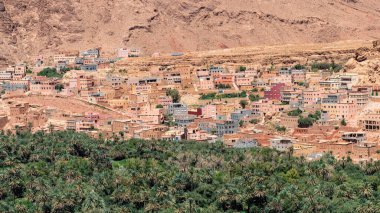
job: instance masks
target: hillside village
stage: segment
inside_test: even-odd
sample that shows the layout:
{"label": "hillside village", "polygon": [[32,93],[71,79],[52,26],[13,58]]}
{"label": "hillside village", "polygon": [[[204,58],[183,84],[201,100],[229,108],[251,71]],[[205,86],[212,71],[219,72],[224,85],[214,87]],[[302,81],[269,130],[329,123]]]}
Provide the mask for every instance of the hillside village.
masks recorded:
{"label": "hillside village", "polygon": [[[53,131],[68,130],[87,133],[93,137],[108,138],[123,138],[158,139],[170,141],[190,140],[205,143],[223,142],[229,148],[269,147],[311,160],[320,158],[324,153],[331,153],[338,158],[350,158],[357,162],[380,159],[380,85],[370,81],[363,81],[361,73],[351,72],[343,64],[332,61],[313,61],[306,64],[295,63],[285,66],[259,66],[249,63],[230,63],[201,65],[181,64],[148,65],[136,71],[127,69],[123,66],[140,57],[154,58],[162,56],[158,53],[146,57],[139,49],[122,48],[115,51],[114,55],[103,55],[101,49],[96,48],[77,52],[65,52],[57,53],[52,57],[37,56],[33,62],[16,64],[0,70],[1,94],[0,129],[6,132],[17,133],[21,131]],[[177,52],[166,56],[182,60],[186,53]],[[361,62],[367,59],[363,56],[357,56],[354,60]]]}

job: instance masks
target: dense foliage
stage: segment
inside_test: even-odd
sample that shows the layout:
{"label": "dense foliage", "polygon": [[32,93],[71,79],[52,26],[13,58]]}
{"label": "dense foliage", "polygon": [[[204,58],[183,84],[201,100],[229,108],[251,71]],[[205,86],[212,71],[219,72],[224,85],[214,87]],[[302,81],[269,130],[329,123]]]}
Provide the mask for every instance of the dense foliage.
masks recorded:
{"label": "dense foliage", "polygon": [[221,100],[221,99],[238,98],[246,98],[247,96],[247,95],[246,91],[242,91],[241,93],[225,93],[219,94],[215,93],[201,94],[200,100],[212,100],[217,99]]}
{"label": "dense foliage", "polygon": [[170,88],[166,91],[166,95],[171,97],[174,103],[179,103],[181,99],[181,97],[178,90],[176,89],[170,89]]}
{"label": "dense foliage", "polygon": [[334,72],[339,72],[343,67],[341,65],[337,64],[336,65],[333,61],[332,63],[313,63],[311,66],[312,70],[330,70]]}
{"label": "dense foliage", "polygon": [[305,66],[300,64],[295,64],[297,65],[293,66],[293,69],[298,70],[303,70],[307,68]]}
{"label": "dense foliage", "polygon": [[288,112],[287,115],[290,116],[296,117],[301,115],[302,113],[302,109],[301,111],[298,107],[298,109],[294,110]]}
{"label": "dense foliage", "polygon": [[300,118],[298,120],[298,127],[303,128],[307,128],[313,126],[313,124],[321,118],[321,111],[317,111],[313,114],[309,114],[308,117],[304,118],[306,117],[300,116]]}
{"label": "dense foliage", "polygon": [[15,136],[0,134],[0,212],[141,212],[145,211],[180,212],[358,212],[376,212],[380,207],[380,163],[374,163],[355,165],[348,159],[338,161],[328,155],[317,161],[308,162],[303,158],[295,158],[288,154],[266,149],[227,149],[219,143],[213,144],[205,144],[189,142],[174,142],[131,140],[122,142],[115,135],[114,140],[93,139],[83,134],[64,132],[45,134],[40,132],[33,135],[29,133],[22,133]]}
{"label": "dense foliage", "polygon": [[218,84],[216,85],[217,89],[229,89],[232,87],[228,84]]}
{"label": "dense foliage", "polygon": [[259,101],[261,99],[260,95],[250,94],[249,97],[250,101],[253,102]]}
{"label": "dense foliage", "polygon": [[62,78],[63,76],[63,74],[62,73],[58,73],[56,69],[57,68],[45,68],[36,75],[41,76],[45,76],[49,78]]}

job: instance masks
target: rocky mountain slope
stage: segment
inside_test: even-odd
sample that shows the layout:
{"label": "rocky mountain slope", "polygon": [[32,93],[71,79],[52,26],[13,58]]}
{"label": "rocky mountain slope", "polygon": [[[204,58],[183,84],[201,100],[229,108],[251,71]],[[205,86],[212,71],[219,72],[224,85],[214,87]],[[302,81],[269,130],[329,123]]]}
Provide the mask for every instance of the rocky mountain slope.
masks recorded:
{"label": "rocky mountain slope", "polygon": [[77,50],[81,48],[102,47],[104,51],[111,51],[118,47],[129,46],[143,49],[146,53],[180,51],[193,51],[228,48],[242,46],[294,43],[314,43],[358,39],[366,40],[375,39],[380,36],[380,1],[376,0],[254,0],[184,0],[180,1],[172,0],[158,0],[154,1],[142,0],[67,0],[61,1],[39,0],[0,0],[0,65],[8,60],[15,61],[41,54],[47,54],[59,50]]}

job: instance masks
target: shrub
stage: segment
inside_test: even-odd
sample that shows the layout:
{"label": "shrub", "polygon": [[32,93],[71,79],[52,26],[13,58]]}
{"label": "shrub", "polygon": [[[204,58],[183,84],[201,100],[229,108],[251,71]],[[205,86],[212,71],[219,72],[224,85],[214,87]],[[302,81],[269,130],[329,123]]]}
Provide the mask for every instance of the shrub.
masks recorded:
{"label": "shrub", "polygon": [[250,101],[253,102],[259,101],[261,98],[259,95],[250,94],[249,97]]}
{"label": "shrub", "polygon": [[298,109],[290,111],[286,114],[289,116],[293,116],[296,117],[301,115],[302,114],[302,110]]}
{"label": "shrub", "polygon": [[240,72],[242,72],[246,71],[246,67],[244,66],[240,66],[239,69]]}
{"label": "shrub", "polygon": [[305,69],[305,66],[301,65],[302,64],[298,64],[294,66],[293,69],[297,70],[301,70]]}
{"label": "shrub", "polygon": [[249,103],[245,100],[241,100],[239,103],[242,108],[245,109],[248,104]]}
{"label": "shrub", "polygon": [[57,68],[45,68],[36,75],[41,76],[45,76],[49,78],[62,78],[63,76],[63,74],[58,73],[56,69]]}
{"label": "shrub", "polygon": [[313,119],[309,117],[305,118],[304,117],[300,117],[298,120],[298,127],[303,128],[308,128],[312,126],[313,126],[314,121]]}

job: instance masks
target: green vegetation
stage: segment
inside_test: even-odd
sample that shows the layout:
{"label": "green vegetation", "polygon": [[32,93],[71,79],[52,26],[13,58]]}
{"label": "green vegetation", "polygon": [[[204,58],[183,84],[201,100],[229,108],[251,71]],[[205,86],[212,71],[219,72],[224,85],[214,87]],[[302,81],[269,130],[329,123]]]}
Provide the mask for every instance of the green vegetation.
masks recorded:
{"label": "green vegetation", "polygon": [[258,89],[256,88],[254,88],[250,91],[253,92],[258,92]]}
{"label": "green vegetation", "polygon": [[73,69],[69,68],[62,68],[61,67],[60,72],[63,72],[64,73],[69,71]]}
{"label": "green vegetation", "polygon": [[305,86],[305,82],[298,82],[297,84],[300,86]]}
{"label": "green vegetation", "polygon": [[249,97],[250,101],[253,102],[259,101],[261,99],[260,95],[250,94]]}
{"label": "green vegetation", "polygon": [[275,129],[277,130],[275,131],[282,132],[286,132],[286,127],[278,125],[276,125]]}
{"label": "green vegetation", "polygon": [[37,76],[45,76],[49,78],[62,78],[63,76],[63,74],[57,72],[56,68],[45,68],[37,74],[39,75]]}
{"label": "green vegetation", "polygon": [[293,69],[298,70],[302,70],[306,68],[304,65],[298,64],[294,66],[293,65]]}
{"label": "green vegetation", "polygon": [[244,66],[240,66],[239,69],[240,72],[242,72],[246,71],[246,67]]}
{"label": "green vegetation", "polygon": [[201,94],[201,95],[200,99],[203,100],[212,100],[216,99],[217,93],[210,93],[206,94]]}
{"label": "green vegetation", "polygon": [[55,90],[62,91],[64,89],[64,85],[62,84],[58,84],[55,86]]}
{"label": "green vegetation", "polygon": [[308,128],[312,126],[314,122],[313,119],[309,118],[310,117],[304,118],[305,117],[300,117],[298,121],[298,127],[303,128]]}
{"label": "green vegetation", "polygon": [[178,90],[176,89],[170,89],[170,88],[166,91],[166,95],[171,97],[173,101],[173,103],[179,103],[179,102],[181,99],[181,97]]}
{"label": "green vegetation", "polygon": [[229,89],[232,87],[230,85],[226,84],[218,84],[216,87],[219,89]]}
{"label": "green vegetation", "polygon": [[251,124],[258,124],[259,122],[259,120],[257,119],[253,119],[249,121]]}
{"label": "green vegetation", "polygon": [[317,111],[313,114],[309,114],[308,117],[305,118],[301,116],[300,117],[298,121],[298,127],[303,128],[308,128],[312,126],[313,126],[314,123],[321,118],[321,112],[319,111]]}
{"label": "green vegetation", "polygon": [[348,125],[347,124],[346,120],[344,119],[341,120],[341,125],[344,126]]}
{"label": "green vegetation", "polygon": [[32,74],[34,72],[32,70],[28,68],[26,71],[26,74]]}
{"label": "green vegetation", "polygon": [[244,123],[244,121],[242,120],[239,121],[239,126],[242,127],[243,127]]}
{"label": "green vegetation", "polygon": [[335,72],[339,72],[343,67],[341,65],[337,64],[336,65],[333,61],[332,63],[313,63],[311,66],[312,70],[329,70]]}
{"label": "green vegetation", "polygon": [[290,111],[286,114],[289,116],[293,116],[296,117],[301,115],[302,114],[302,110],[298,109]]}
{"label": "green vegetation", "polygon": [[248,104],[249,103],[245,100],[241,100],[239,103],[242,108],[245,109]]}
{"label": "green vegetation", "polygon": [[295,158],[288,154],[264,148],[252,149],[228,149],[218,142],[214,144],[189,142],[175,142],[133,140],[122,141],[116,133],[113,140],[93,139],[83,134],[67,132],[57,132],[49,134],[40,132],[35,134],[21,133],[15,136],[0,135],[0,212],[7,212],[350,212],[377,212],[380,207],[380,162],[372,162],[360,165],[353,164],[350,159],[337,160],[328,154],[317,161],[309,162],[302,158]]}
{"label": "green vegetation", "polygon": [[217,99],[222,100],[220,99],[235,98],[245,98],[247,97],[247,93],[244,91],[240,92],[242,93],[233,93],[219,94],[215,93],[201,94],[200,100],[212,100]]}
{"label": "green vegetation", "polygon": [[163,105],[159,104],[155,106],[157,107],[155,108],[159,108],[157,109],[162,108],[163,108]]}

